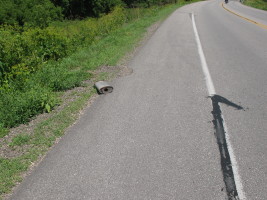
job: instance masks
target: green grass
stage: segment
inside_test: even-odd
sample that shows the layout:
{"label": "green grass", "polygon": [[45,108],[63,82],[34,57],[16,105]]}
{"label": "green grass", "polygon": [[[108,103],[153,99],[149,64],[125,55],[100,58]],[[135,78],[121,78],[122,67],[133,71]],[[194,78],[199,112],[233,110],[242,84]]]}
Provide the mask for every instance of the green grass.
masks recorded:
{"label": "green grass", "polygon": [[9,146],[13,147],[16,146],[21,146],[27,144],[29,144],[31,137],[30,135],[24,134],[20,134],[16,136],[13,138],[12,137],[12,141],[13,142],[9,143]]}
{"label": "green grass", "polygon": [[[23,149],[23,153],[20,152],[16,158],[0,158],[0,199],[14,187],[18,182],[22,181],[22,173],[28,169],[31,163],[35,161],[47,152],[50,147],[54,144],[56,139],[61,137],[65,132],[67,128],[77,120],[80,112],[85,106],[92,95],[97,93],[92,86],[86,86],[84,90],[73,92],[75,99],[67,104],[61,111],[52,113],[48,119],[41,121],[30,135],[26,134],[20,134],[12,138],[8,145],[11,149]],[[69,71],[82,75],[88,71],[96,70],[99,66],[106,65],[113,66],[118,64],[127,53],[131,52],[145,34],[147,30],[147,28],[156,22],[164,19],[177,8],[189,2],[185,2],[183,1],[178,4],[161,8],[154,9],[152,14],[145,17],[141,17],[133,22],[126,24],[122,27],[111,33],[106,37],[91,45],[62,60],[56,64],[59,68],[63,67]],[[43,74],[55,76],[54,80],[57,80],[55,72],[53,72],[49,67]],[[7,134],[7,130],[0,126],[0,138],[5,136]],[[95,79],[105,79],[107,75],[106,73],[99,73]],[[56,92],[57,97],[65,93],[62,92]],[[91,74],[87,74],[85,78],[92,78]],[[77,77],[73,75],[74,83]],[[59,85],[63,85],[60,81]]]}
{"label": "green grass", "polygon": [[244,4],[252,7],[264,10],[267,10],[267,0],[244,0]]}
{"label": "green grass", "polygon": [[5,129],[1,123],[0,126],[0,139],[6,136],[7,134],[8,136],[9,131],[6,127]]}
{"label": "green grass", "polygon": [[[20,160],[22,159],[10,159],[0,158],[0,194],[3,194],[9,192],[11,188],[15,186],[17,182],[21,181],[22,180],[22,176],[21,178],[20,173],[28,169],[28,163],[25,163]],[[1,195],[0,198],[1,200]]]}

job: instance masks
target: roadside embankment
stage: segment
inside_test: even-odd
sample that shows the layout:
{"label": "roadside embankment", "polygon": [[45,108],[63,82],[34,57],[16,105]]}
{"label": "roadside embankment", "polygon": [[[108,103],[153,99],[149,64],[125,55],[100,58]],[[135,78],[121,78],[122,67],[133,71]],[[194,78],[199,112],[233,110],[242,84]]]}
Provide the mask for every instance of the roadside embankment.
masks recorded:
{"label": "roadside embankment", "polygon": [[[83,109],[97,97],[96,92],[93,86],[94,81],[111,79],[117,76],[131,73],[129,69],[123,66],[134,50],[150,29],[151,34],[156,27],[148,29],[154,24],[163,20],[176,9],[186,4],[198,1],[179,1],[175,4],[145,9],[133,9],[126,12],[118,7],[111,13],[95,21],[91,19],[80,22],[69,22],[65,24],[58,24],[52,25],[46,29],[23,30],[5,27],[0,30],[0,34],[7,37],[0,37],[1,48],[8,50],[3,52],[0,59],[6,59],[6,63],[11,63],[10,67],[0,62],[1,73],[7,72],[1,84],[0,99],[0,199],[5,197],[42,158],[51,147],[58,141],[65,131],[69,127],[77,120]],[[93,32],[101,29],[101,35]],[[100,21],[103,26],[97,25]],[[88,37],[94,38],[90,41]]]}

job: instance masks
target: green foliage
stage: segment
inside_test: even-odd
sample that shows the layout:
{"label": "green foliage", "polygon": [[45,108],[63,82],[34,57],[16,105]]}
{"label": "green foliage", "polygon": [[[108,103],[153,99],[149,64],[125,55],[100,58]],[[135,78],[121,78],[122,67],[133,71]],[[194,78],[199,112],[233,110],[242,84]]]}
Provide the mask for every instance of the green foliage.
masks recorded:
{"label": "green foliage", "polygon": [[18,24],[22,26],[25,25],[33,27],[47,27],[51,22],[56,20],[60,20],[64,17],[66,19],[79,19],[89,17],[98,17],[111,12],[114,8],[120,6],[124,6],[130,8],[143,7],[145,8],[153,6],[163,5],[171,3],[177,3],[178,0],[0,0],[0,5],[2,5],[0,8],[0,24],[12,24],[10,25]]}
{"label": "green foliage", "polygon": [[51,0],[52,3],[57,6],[61,7],[62,11],[64,15],[64,16],[68,16],[67,15],[69,11],[70,5],[70,0]]}
{"label": "green foliage", "polygon": [[[90,18],[82,21],[66,22],[58,22],[53,24],[46,28],[35,28],[4,25],[0,29],[0,121],[3,127],[13,127],[19,124],[28,122],[31,118],[40,113],[45,112],[50,112],[57,103],[54,92],[67,90],[81,85],[83,80],[91,78],[92,75],[86,71],[86,68],[80,68],[80,64],[74,64],[69,65],[63,58],[69,55],[79,48],[91,45],[90,48],[95,49],[94,43],[97,43],[100,38],[102,38],[121,27],[127,21],[145,17],[153,16],[158,11],[157,7],[149,9],[138,8],[131,11],[125,9],[121,7],[115,7],[112,12],[97,19]],[[118,58],[118,54],[116,50],[108,51],[105,42],[101,51],[96,55],[84,55],[92,60],[89,65],[94,65],[94,67],[104,64],[113,64]],[[114,46],[118,43],[117,39],[110,38]],[[106,58],[104,63],[102,58]],[[112,6],[112,0],[110,5]]]}
{"label": "green foliage", "polygon": [[64,64],[60,63],[52,63],[45,66],[39,71],[35,74],[33,76],[31,80],[34,83],[39,82],[42,87],[49,87],[51,90],[56,91],[62,91],[70,89],[74,87],[80,86],[83,80],[91,78],[91,74],[85,72],[80,70],[68,70]]}
{"label": "green foliage", "polygon": [[21,146],[27,144],[28,144],[31,139],[31,136],[26,134],[20,134],[18,135],[13,138],[12,137],[12,141],[13,142],[9,143],[9,146],[13,147],[16,146]]}
{"label": "green foliage", "polygon": [[136,7],[143,8],[148,8],[152,6],[159,6],[172,3],[176,3],[180,0],[123,0],[126,5],[130,8],[138,8]]}
{"label": "green foliage", "polygon": [[244,4],[249,6],[264,10],[267,10],[267,0],[244,0]]}
{"label": "green foliage", "polygon": [[66,56],[75,51],[77,47],[91,44],[95,39],[97,37],[105,35],[119,27],[126,21],[126,17],[125,10],[120,7],[116,7],[113,12],[98,19],[89,19],[79,22],[76,24],[68,24],[65,26],[51,26],[44,29],[38,28],[26,28],[22,29],[18,27],[4,26],[0,28],[0,84],[8,83],[12,80],[20,80],[22,83],[30,74],[39,70],[41,64],[50,60],[58,60]]}
{"label": "green foliage", "polygon": [[74,69],[67,69],[64,63],[53,61],[58,61],[83,46],[92,44],[93,41],[115,30],[124,24],[126,20],[125,10],[120,7],[116,7],[113,12],[98,19],[89,19],[75,23],[71,23],[64,26],[51,26],[44,29],[38,28],[25,28],[6,26],[0,27],[0,82],[2,89],[0,86],[0,120],[4,127],[13,127],[18,124],[28,122],[31,118],[39,113],[45,112],[49,112],[56,104],[55,96],[53,92],[65,90],[75,87],[80,86],[83,80],[90,78],[92,75],[82,70],[77,70],[75,65]]}
{"label": "green foliage", "polygon": [[118,7],[110,14],[102,17],[98,20],[99,22],[98,29],[98,33],[99,35],[103,35],[107,34],[121,26],[121,25],[125,23],[126,19],[126,15],[123,8],[119,7]]}
{"label": "green foliage", "polygon": [[90,3],[91,1],[91,6],[93,15],[98,17],[103,13],[109,13],[114,7],[118,6],[122,6],[122,1],[120,0],[91,0]]}
{"label": "green foliage", "polygon": [[5,24],[3,23],[9,24],[13,24],[18,23],[17,18],[17,14],[16,7],[13,1],[7,0],[0,0],[0,24]]}
{"label": "green foliage", "polygon": [[46,27],[53,21],[62,19],[61,9],[59,7],[55,7],[49,0],[34,0],[37,2],[35,3],[34,3],[30,9],[30,11],[25,14],[25,22],[23,23],[27,23],[28,26],[35,27]]}
{"label": "green foliage", "polygon": [[46,104],[53,108],[57,102],[55,96],[49,88],[44,88],[39,85],[35,83],[34,85],[26,84],[24,90],[17,90],[12,88],[5,90],[0,90],[0,120],[4,127],[14,127],[15,125],[28,122],[32,117],[39,113],[46,112]]}
{"label": "green foliage", "polygon": [[69,42],[68,38],[64,37],[61,36],[60,32],[58,32],[55,28],[51,27],[44,29],[34,28],[36,29],[29,29],[24,32],[21,34],[24,44],[22,44],[26,53],[27,56],[33,56],[34,58],[41,59],[41,61],[53,60],[57,60],[67,55],[68,53],[67,47],[69,43]]}
{"label": "green foliage", "polygon": [[29,74],[38,70],[40,64],[48,60],[57,60],[67,55],[69,50],[67,46],[69,42],[68,38],[61,36],[59,32],[58,32],[52,28],[42,29],[36,28],[32,29],[28,29],[23,32],[2,28],[0,31],[0,85],[11,80],[21,80],[22,82],[26,79]]}
{"label": "green foliage", "polygon": [[[133,22],[125,25],[114,31],[104,38],[99,37],[97,31],[98,29],[97,20],[67,22],[61,23],[53,23],[61,35],[72,40],[73,36],[77,36],[75,41],[78,46],[80,42],[79,36],[84,36],[90,29],[84,30],[82,28],[86,23],[94,25],[95,41],[89,45],[86,44],[86,37],[83,38],[86,48],[80,49],[67,58],[61,59],[56,62],[50,62],[41,65],[39,69],[30,75],[22,82],[11,82],[0,89],[0,134],[1,128],[6,127],[8,123],[1,124],[4,115],[8,114],[10,107],[13,114],[13,106],[19,111],[24,108],[24,103],[27,104],[27,99],[35,99],[27,97],[32,93],[37,93],[32,96],[39,96],[43,101],[35,101],[36,104],[31,101],[32,107],[36,107],[36,105],[41,105],[39,111],[41,112],[45,111],[49,112],[55,102],[55,93],[51,91],[54,86],[51,84],[59,79],[61,83],[65,79],[69,79],[68,75],[64,75],[65,78],[61,78],[60,73],[66,74],[69,72],[78,76],[91,76],[86,71],[95,69],[100,65],[106,64],[109,65],[116,65],[121,58],[128,52],[132,50],[138,42],[142,38],[148,27],[158,20],[162,19],[177,8],[177,6],[167,6],[163,8],[143,9],[139,8],[134,10],[130,15],[128,11],[126,17],[132,20],[137,19]],[[47,119],[38,124],[29,137],[24,134],[17,136],[18,138],[12,140],[11,145],[23,145],[19,148],[15,148],[19,154],[17,158],[8,159],[6,158],[0,158],[0,199],[7,193],[11,191],[12,187],[22,180],[21,173],[25,170],[51,147],[56,139],[63,134],[66,129],[77,119],[79,113],[95,90],[79,90],[75,92],[75,100],[71,101],[60,111],[55,113]],[[14,104],[8,104],[1,110],[3,102],[7,104],[7,101],[14,101]],[[25,101],[22,97],[23,92],[32,91],[27,93]],[[41,96],[46,93],[49,98]],[[6,110],[4,114],[1,113]]]}
{"label": "green foliage", "polygon": [[60,7],[56,7],[50,0],[0,0],[0,24],[9,24],[11,25],[18,24],[22,26],[24,25],[31,26],[44,27],[48,26],[49,23],[53,21],[62,19],[62,10]]}
{"label": "green foliage", "polygon": [[9,132],[10,131],[6,128],[4,128],[4,126],[1,122],[0,124],[0,138],[2,138],[6,136]]}
{"label": "green foliage", "polygon": [[98,17],[102,15],[102,14],[106,14],[113,10],[114,7],[121,6],[124,4],[121,0],[52,0],[53,4],[62,8],[65,18],[72,19],[78,18],[93,17]]}

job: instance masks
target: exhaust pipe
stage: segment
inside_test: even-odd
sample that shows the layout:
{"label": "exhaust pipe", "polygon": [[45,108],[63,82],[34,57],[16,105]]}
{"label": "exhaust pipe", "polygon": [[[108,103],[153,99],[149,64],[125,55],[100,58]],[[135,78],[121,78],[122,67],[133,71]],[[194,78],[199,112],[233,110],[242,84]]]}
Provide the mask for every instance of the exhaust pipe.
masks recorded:
{"label": "exhaust pipe", "polygon": [[95,83],[95,86],[97,90],[99,93],[100,94],[104,94],[111,93],[113,90],[113,88],[108,82],[104,81],[99,81]]}

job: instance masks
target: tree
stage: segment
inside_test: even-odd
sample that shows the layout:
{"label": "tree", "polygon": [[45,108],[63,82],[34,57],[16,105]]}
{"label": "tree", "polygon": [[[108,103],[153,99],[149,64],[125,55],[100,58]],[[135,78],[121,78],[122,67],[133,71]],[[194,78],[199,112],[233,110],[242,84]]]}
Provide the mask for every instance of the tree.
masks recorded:
{"label": "tree", "polygon": [[16,7],[13,1],[9,0],[0,0],[0,24],[13,24],[17,23],[17,14]]}
{"label": "tree", "polygon": [[22,26],[26,24],[30,26],[35,26],[44,27],[48,25],[51,21],[58,20],[62,19],[62,10],[60,7],[56,7],[50,0],[0,0],[1,7],[0,8],[0,24],[9,24],[11,25],[18,24]]}
{"label": "tree", "polygon": [[110,12],[115,6],[122,5],[122,1],[120,0],[52,0],[52,1],[55,5],[60,6],[63,8],[63,12],[66,18],[77,18],[94,17],[98,17],[102,14],[104,14]]}

